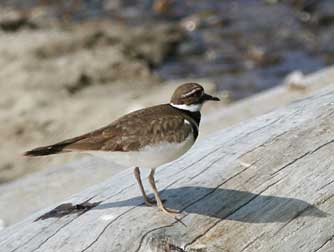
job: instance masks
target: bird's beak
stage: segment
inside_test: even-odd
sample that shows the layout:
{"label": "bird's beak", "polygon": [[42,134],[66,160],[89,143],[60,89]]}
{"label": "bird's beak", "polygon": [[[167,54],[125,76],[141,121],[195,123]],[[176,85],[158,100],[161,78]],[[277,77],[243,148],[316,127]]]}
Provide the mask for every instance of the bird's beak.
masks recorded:
{"label": "bird's beak", "polygon": [[205,93],[204,93],[202,97],[202,100],[205,101],[219,101],[221,100],[217,97],[212,96]]}

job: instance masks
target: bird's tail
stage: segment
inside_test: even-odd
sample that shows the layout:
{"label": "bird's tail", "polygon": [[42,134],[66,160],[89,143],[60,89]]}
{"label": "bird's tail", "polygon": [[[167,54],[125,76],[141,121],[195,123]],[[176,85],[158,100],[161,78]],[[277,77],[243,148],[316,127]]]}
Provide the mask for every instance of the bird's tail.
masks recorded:
{"label": "bird's tail", "polygon": [[55,144],[53,145],[38,147],[23,153],[24,156],[40,156],[51,155],[61,153],[66,151],[62,150],[68,145],[66,144]]}
{"label": "bird's tail", "polygon": [[[52,145],[44,146],[35,148],[24,153],[22,154],[25,156],[43,156],[56,154],[65,152],[69,152],[75,150],[80,150],[77,145],[75,149],[75,147],[72,145],[79,141],[84,139],[87,137],[92,136],[95,132],[92,132],[76,137],[72,138],[56,143]],[[96,132],[99,133],[103,128],[101,130],[97,131]]]}

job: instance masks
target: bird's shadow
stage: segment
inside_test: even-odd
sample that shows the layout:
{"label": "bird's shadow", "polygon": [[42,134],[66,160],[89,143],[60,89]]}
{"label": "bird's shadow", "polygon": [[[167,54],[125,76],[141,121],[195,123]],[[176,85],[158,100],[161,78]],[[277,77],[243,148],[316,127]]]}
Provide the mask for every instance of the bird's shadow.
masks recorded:
{"label": "bird's shadow", "polygon": [[[228,189],[201,187],[183,187],[164,190],[161,195],[166,201],[166,206],[183,212],[196,214],[223,219],[249,223],[259,223],[286,222],[292,219],[304,216],[325,217],[329,215],[311,204],[305,201],[293,198],[256,194],[251,192]],[[93,209],[96,210],[144,205],[142,197],[136,197],[125,200],[107,203],[99,202],[90,202],[91,198],[79,204],[66,203],[58,206],[52,210],[37,218],[36,221],[52,218],[60,218],[67,215],[74,214],[80,215]]]}
{"label": "bird's shadow", "polygon": [[[295,218],[304,216],[325,217],[329,215],[306,201],[293,198],[262,195],[249,192],[229,189],[212,188],[202,187],[181,187],[174,189],[168,189],[162,192],[162,198],[166,199],[166,206],[178,210],[188,213],[191,213],[223,219],[251,223],[260,223],[285,222]],[[105,209],[119,207],[135,206],[143,202],[142,197],[137,197],[126,200],[108,203],[103,203],[98,205],[93,209]]]}

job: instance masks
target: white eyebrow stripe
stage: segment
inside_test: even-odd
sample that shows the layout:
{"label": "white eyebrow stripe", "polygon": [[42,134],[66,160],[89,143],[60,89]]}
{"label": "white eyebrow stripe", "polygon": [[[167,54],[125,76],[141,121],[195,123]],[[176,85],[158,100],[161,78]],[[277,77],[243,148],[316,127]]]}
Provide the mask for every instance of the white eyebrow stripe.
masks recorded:
{"label": "white eyebrow stripe", "polygon": [[183,98],[187,97],[191,95],[199,90],[202,90],[200,88],[196,88],[187,93],[181,96]]}

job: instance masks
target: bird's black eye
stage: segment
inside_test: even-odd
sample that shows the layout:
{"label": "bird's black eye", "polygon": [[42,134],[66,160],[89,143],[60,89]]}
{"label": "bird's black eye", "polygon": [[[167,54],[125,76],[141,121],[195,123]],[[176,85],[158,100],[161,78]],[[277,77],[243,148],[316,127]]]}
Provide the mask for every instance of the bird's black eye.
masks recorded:
{"label": "bird's black eye", "polygon": [[203,92],[203,90],[198,90],[194,92],[194,96],[197,97],[198,97],[202,96]]}

